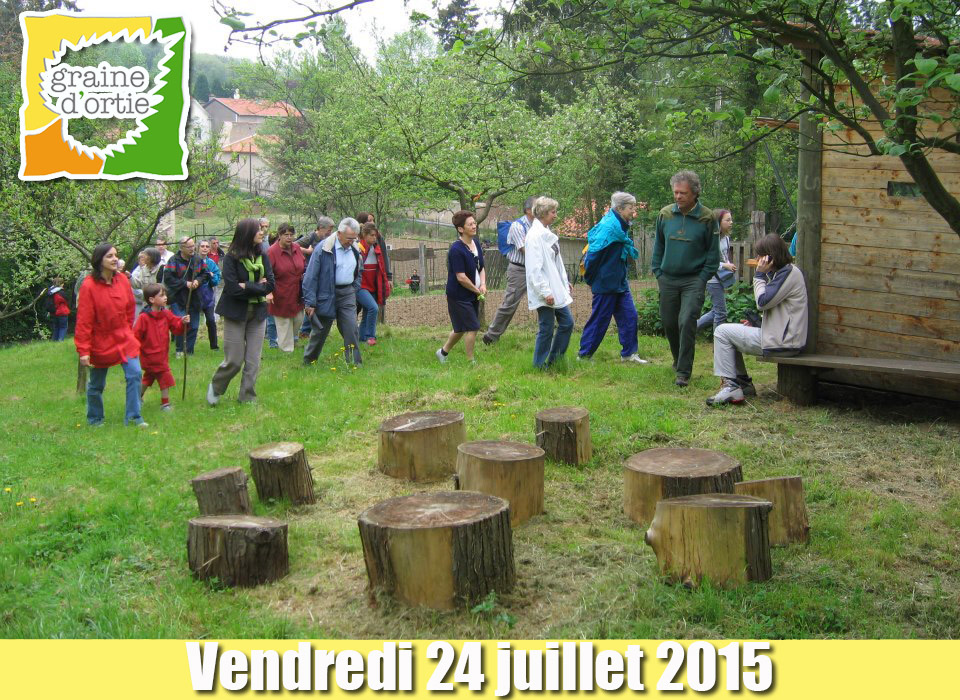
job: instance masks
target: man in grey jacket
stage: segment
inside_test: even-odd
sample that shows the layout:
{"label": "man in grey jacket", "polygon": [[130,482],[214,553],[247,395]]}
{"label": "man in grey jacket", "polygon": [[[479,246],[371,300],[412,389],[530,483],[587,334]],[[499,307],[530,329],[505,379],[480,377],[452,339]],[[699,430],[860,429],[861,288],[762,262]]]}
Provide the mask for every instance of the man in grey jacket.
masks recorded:
{"label": "man in grey jacket", "polygon": [[304,364],[309,365],[316,361],[320,354],[327,336],[335,320],[344,342],[344,356],[347,363],[362,364],[362,358],[360,353],[356,294],[361,282],[362,264],[360,253],[355,243],[359,233],[360,226],[356,219],[348,217],[341,220],[336,235],[328,237],[312,254],[303,279],[304,314],[311,319],[311,335],[304,353]]}
{"label": "man in grey jacket", "polygon": [[486,332],[481,339],[484,344],[489,345],[497,342],[510,323],[516,311],[527,295],[527,287],[525,267],[525,237],[534,219],[533,207],[537,197],[532,195],[523,204],[524,215],[512,223],[509,230],[507,241],[513,247],[508,256],[508,264],[506,272],[506,286],[503,300]]}

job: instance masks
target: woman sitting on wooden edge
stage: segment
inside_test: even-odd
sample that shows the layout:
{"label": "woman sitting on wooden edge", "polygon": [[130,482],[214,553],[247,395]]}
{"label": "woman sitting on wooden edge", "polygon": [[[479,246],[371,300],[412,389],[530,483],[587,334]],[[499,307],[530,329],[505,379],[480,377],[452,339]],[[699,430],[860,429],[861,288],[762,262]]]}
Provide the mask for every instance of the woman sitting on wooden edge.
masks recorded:
{"label": "woman sitting on wooden edge", "polygon": [[779,354],[785,356],[800,354],[807,340],[808,306],[806,289],[802,273],[792,262],[787,244],[776,234],[768,234],[755,245],[755,253],[759,261],[753,283],[755,300],[762,315],[761,327],[754,327],[745,321],[741,324],[720,324],[714,332],[714,374],[722,378],[722,385],[719,392],[706,400],[708,405],[731,403],[738,404],[744,402],[744,390],[750,391],[754,388],[744,365],[743,353],[757,356]]}

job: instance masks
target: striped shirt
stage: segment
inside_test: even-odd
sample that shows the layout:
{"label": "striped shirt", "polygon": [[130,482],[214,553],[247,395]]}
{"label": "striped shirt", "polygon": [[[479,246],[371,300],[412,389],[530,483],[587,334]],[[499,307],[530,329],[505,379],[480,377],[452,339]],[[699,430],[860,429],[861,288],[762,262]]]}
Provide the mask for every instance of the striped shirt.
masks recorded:
{"label": "striped shirt", "polygon": [[508,255],[509,262],[515,263],[521,265],[525,265],[525,257],[524,250],[525,238],[531,224],[526,215],[513,222],[508,233],[507,242],[514,247]]}

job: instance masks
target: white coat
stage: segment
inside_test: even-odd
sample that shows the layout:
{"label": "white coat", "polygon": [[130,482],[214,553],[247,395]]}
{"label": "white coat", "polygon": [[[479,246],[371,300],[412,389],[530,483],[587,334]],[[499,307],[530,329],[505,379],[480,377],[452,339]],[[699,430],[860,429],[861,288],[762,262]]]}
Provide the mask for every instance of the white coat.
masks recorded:
{"label": "white coat", "polygon": [[[572,303],[567,275],[561,256],[557,236],[536,218],[528,230],[524,248],[528,303],[530,311],[543,306],[550,306],[556,309],[563,308]],[[546,296],[551,296],[555,299],[552,305],[546,302]]]}

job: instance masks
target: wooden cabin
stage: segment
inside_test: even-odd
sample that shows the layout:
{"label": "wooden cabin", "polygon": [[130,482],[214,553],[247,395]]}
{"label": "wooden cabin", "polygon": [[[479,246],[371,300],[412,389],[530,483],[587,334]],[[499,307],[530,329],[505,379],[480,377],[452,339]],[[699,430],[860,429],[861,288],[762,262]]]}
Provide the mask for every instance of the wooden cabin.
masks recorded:
{"label": "wooden cabin", "polygon": [[[801,122],[798,211],[800,234],[797,262],[807,279],[810,308],[809,341],[804,355],[778,360],[780,392],[802,404],[814,401],[818,380],[960,402],[960,238],[920,194],[899,157],[870,156],[866,147],[852,129],[820,130],[810,117]],[[948,191],[960,197],[960,156],[937,150],[929,158]],[[956,104],[956,96],[943,92],[925,107],[947,112],[947,105]],[[867,124],[870,132],[882,133],[879,123]],[[951,134],[955,127],[946,121],[941,129]],[[929,121],[923,129],[932,136]]]}

